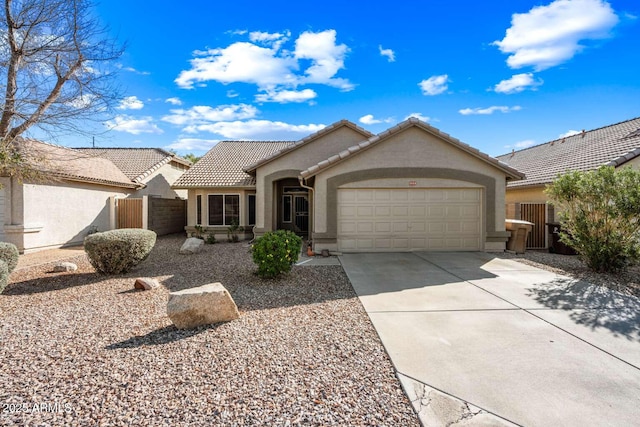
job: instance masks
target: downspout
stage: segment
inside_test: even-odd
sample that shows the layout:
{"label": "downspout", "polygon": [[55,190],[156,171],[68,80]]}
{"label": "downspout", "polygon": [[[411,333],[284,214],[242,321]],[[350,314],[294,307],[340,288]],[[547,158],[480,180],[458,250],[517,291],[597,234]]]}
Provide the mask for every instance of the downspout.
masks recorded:
{"label": "downspout", "polygon": [[314,222],[314,216],[313,214],[315,210],[315,197],[314,188],[309,186],[305,184],[306,179],[299,175],[298,179],[301,187],[308,190],[312,197],[312,208],[309,213],[309,219],[310,227],[309,236],[308,236],[312,243],[312,250],[313,248],[313,244]]}

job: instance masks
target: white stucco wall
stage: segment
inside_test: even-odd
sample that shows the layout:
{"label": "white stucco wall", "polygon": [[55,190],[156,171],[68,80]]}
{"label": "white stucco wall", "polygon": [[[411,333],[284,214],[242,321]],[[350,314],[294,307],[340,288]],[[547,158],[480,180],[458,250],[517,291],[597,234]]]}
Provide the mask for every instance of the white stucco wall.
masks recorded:
{"label": "white stucco wall", "polygon": [[140,197],[144,195],[157,196],[164,198],[170,198],[172,199],[178,197],[185,199],[188,195],[188,190],[177,190],[171,189],[171,185],[177,181],[177,180],[186,170],[177,168],[172,166],[171,163],[167,163],[149,175],[142,181],[146,186],[146,187],[137,191],[132,197]]}
{"label": "white stucco wall", "polygon": [[[272,161],[261,167],[256,172],[257,188],[256,211],[257,211],[256,226],[260,228],[265,227],[265,207],[269,212],[273,212],[273,205],[271,200],[267,202],[263,191],[265,184],[265,177],[277,172],[287,170],[295,170],[299,172],[319,162],[367,139],[367,137],[351,128],[345,126],[321,136],[317,139],[290,152],[283,156]],[[297,178],[297,173],[290,177]],[[266,225],[270,227],[271,223]]]}
{"label": "white stucco wall", "polygon": [[[436,136],[415,127],[411,127],[375,145],[370,148],[348,158],[342,162],[319,173],[315,178],[315,196],[316,208],[314,214],[314,232],[322,233],[327,231],[327,212],[321,204],[327,197],[327,180],[332,177],[354,171],[381,168],[445,168],[478,173],[495,179],[495,197],[494,218],[496,226],[496,231],[504,231],[505,174],[488,163],[462,151],[448,142],[442,140]],[[408,186],[408,179],[400,179],[398,183],[403,182],[402,188]],[[428,181],[421,183],[427,186]],[[440,185],[444,185],[441,179]]]}
{"label": "white stucco wall", "polygon": [[[81,243],[91,226],[96,226],[99,231],[109,230],[109,197],[113,196],[122,197],[127,197],[130,193],[125,189],[80,183],[60,183],[46,184],[25,184],[21,186],[21,191],[16,191],[11,200],[24,206],[22,214],[17,213],[10,219],[11,223],[4,228],[13,229],[14,233],[5,232],[8,241],[18,238],[20,227],[25,230],[21,241],[14,242],[20,250],[31,251],[40,249]],[[15,234],[13,238],[9,238],[11,234]]]}

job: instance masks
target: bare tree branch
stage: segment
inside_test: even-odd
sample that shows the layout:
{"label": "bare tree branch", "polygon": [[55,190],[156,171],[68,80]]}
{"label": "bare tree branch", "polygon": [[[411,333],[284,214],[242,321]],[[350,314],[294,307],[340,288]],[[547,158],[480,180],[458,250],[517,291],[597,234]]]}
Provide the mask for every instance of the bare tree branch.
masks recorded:
{"label": "bare tree branch", "polygon": [[0,167],[5,175],[18,176],[26,175],[20,169],[29,166],[20,161],[21,154],[15,143],[35,126],[51,135],[67,132],[88,134],[86,121],[104,121],[111,117],[115,104],[120,97],[113,83],[116,60],[122,55],[124,48],[109,37],[105,28],[99,25],[92,13],[90,0],[4,0],[0,25],[0,93],[4,94],[0,107]]}

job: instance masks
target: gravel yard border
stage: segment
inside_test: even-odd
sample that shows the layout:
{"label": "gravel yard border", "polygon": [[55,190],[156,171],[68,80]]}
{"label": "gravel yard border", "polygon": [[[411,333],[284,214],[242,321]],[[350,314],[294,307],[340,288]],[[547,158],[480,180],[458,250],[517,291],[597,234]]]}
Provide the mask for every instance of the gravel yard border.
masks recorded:
{"label": "gravel yard border", "polygon": [[[178,255],[184,236],[161,236],[149,258],[127,275],[113,276],[98,275],[83,254],[70,259],[80,267],[73,273],[51,273],[53,263],[16,270],[0,300],[0,426],[78,426],[287,425],[337,425],[416,426],[420,423],[396,376],[395,371],[371,323],[340,266],[296,266],[283,280],[264,280],[256,277],[246,243],[206,245],[199,255]],[[234,298],[242,315],[239,320],[185,331],[176,329],[165,314],[168,292],[218,281],[222,282]],[[156,277],[164,286],[154,291],[137,291],[132,288],[135,277]]]}
{"label": "gravel yard border", "polygon": [[637,265],[630,268],[625,272],[619,274],[597,273],[589,270],[577,255],[566,255],[550,253],[546,250],[528,250],[523,254],[515,254],[511,252],[497,253],[495,255],[502,258],[514,259],[523,263],[549,271],[581,280],[597,285],[604,286],[625,294],[640,297],[640,266]]}

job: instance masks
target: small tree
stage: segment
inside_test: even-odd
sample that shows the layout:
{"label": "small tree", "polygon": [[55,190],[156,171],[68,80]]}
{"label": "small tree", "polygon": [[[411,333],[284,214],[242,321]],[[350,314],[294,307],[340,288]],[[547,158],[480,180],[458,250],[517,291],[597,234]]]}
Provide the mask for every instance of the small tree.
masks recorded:
{"label": "small tree", "polygon": [[560,221],[562,225],[560,240],[575,249],[590,269],[599,272],[619,272],[640,259],[640,171],[629,168],[615,169],[609,166],[586,172],[573,171],[559,176],[545,190],[552,204],[556,206],[560,212]]}
{"label": "small tree", "polygon": [[5,174],[23,179],[37,177],[36,164],[42,159],[35,159],[20,143],[20,137],[35,126],[52,135],[64,133],[86,133],[91,131],[86,127],[89,121],[101,121],[119,98],[112,84],[112,77],[115,66],[114,61],[122,55],[123,49],[107,36],[106,30],[98,24],[92,12],[90,0],[4,0],[0,9],[0,122],[0,167]]}

